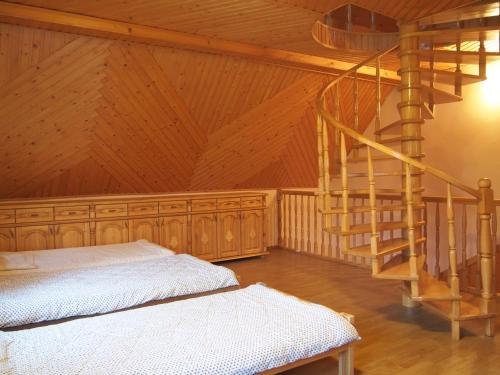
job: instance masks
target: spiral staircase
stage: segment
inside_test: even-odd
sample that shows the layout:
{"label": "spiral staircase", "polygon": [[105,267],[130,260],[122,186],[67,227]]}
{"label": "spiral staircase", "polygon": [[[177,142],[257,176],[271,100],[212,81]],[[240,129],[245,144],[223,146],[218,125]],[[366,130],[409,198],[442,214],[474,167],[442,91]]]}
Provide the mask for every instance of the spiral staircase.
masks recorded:
{"label": "spiral staircase", "polygon": [[[373,279],[402,280],[403,304],[407,306],[422,304],[451,321],[451,332],[454,339],[460,339],[460,323],[466,320],[479,320],[485,323],[485,335],[493,337],[495,323],[494,258],[491,222],[494,208],[491,184],[488,179],[481,179],[476,187],[470,187],[446,173],[423,162],[421,127],[426,119],[433,118],[435,106],[462,100],[462,85],[486,80],[488,61],[500,57],[500,50],[491,51],[486,47],[491,39],[498,44],[500,27],[499,2],[482,1],[410,22],[400,23],[368,10],[348,4],[329,13],[323,22],[317,22],[313,28],[313,39],[328,48],[360,55],[371,55],[326,85],[317,97],[317,125],[319,168],[319,188],[324,230],[339,236],[342,251],[347,254],[366,258],[371,265]],[[426,236],[422,197],[424,172],[434,176],[447,188],[448,251],[449,267],[447,280],[437,279],[427,269],[425,249]],[[477,203],[478,221],[478,254],[480,266],[481,293],[477,296],[460,290],[455,232],[454,196],[456,192],[474,198]],[[398,63],[400,100],[398,107],[400,120],[386,124],[381,121],[381,89],[384,67]],[[376,108],[373,137],[365,136],[359,129],[360,98],[358,86],[361,79],[374,81]],[[341,85],[352,89],[354,123],[344,124],[340,106]],[[383,203],[386,194],[400,196],[401,205],[388,205]],[[369,224],[356,225],[354,215],[369,215]],[[353,205],[352,197],[364,197],[368,205]],[[398,168],[384,168],[389,160],[396,162]],[[385,26],[381,29],[375,21],[383,17]],[[375,78],[365,76],[368,71],[374,72]],[[472,67],[478,71],[471,73],[468,69]],[[341,203],[333,206],[334,199]]]}

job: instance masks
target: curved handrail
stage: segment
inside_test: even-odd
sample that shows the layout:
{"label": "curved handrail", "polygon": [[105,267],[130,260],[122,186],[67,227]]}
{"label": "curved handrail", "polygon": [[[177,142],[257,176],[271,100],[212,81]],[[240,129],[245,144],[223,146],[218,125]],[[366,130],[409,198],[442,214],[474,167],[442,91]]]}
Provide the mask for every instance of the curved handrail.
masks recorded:
{"label": "curved handrail", "polygon": [[[398,42],[399,38],[399,33],[368,32],[360,31],[352,32],[338,28],[333,27],[325,24],[320,21],[316,21],[312,29],[312,35],[314,40],[318,43],[328,48],[335,49],[374,51],[384,50]],[[320,39],[321,33],[328,37],[333,43],[329,44]],[[339,46],[334,45],[334,40],[339,39]],[[359,46],[355,45],[361,41]],[[340,45],[341,41],[344,45]]]}
{"label": "curved handrail", "polygon": [[432,167],[405,155],[384,145],[370,139],[358,133],[353,129],[336,120],[325,108],[325,96],[329,89],[336,85],[343,79],[354,73],[363,66],[383,56],[399,47],[397,45],[371,56],[342,74],[333,81],[327,84],[320,92],[316,100],[317,107],[320,115],[325,121],[357,141],[366,145],[380,152],[393,157],[418,169],[428,172],[440,179],[445,181],[459,189],[479,199],[481,198],[479,190],[473,188],[463,183],[456,178],[437,168]]}

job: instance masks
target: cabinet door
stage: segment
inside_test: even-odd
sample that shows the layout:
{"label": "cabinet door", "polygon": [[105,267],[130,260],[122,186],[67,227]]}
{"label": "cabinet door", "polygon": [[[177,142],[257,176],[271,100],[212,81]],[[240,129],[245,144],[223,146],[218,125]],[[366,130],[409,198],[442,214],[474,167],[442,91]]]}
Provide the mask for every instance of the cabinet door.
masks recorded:
{"label": "cabinet door", "polygon": [[55,248],[81,247],[90,246],[90,232],[89,223],[69,223],[67,224],[61,224],[55,225]]}
{"label": "cabinet door", "polygon": [[217,221],[218,235],[218,257],[223,258],[240,255],[240,212],[226,212],[224,213],[219,213]]}
{"label": "cabinet door", "polygon": [[14,228],[0,228],[0,251],[16,251],[15,230]]}
{"label": "cabinet door", "polygon": [[135,241],[143,239],[156,243],[158,242],[158,219],[154,218],[149,218],[145,219],[135,219],[129,220],[129,241]]}
{"label": "cabinet door", "polygon": [[192,254],[198,258],[210,260],[217,258],[217,234],[216,215],[208,213],[209,214],[192,214]]}
{"label": "cabinet door", "polygon": [[36,226],[16,227],[16,234],[17,250],[21,251],[54,249],[54,238],[53,227],[50,225],[40,225]]}
{"label": "cabinet door", "polygon": [[125,220],[114,220],[112,221],[101,221],[96,223],[96,245],[103,245],[129,242],[128,237],[128,222]]}
{"label": "cabinet door", "polygon": [[173,250],[177,253],[189,253],[188,245],[187,226],[187,222],[188,220],[187,215],[182,215],[178,216],[174,216],[162,217],[160,220],[160,245],[172,250]]}
{"label": "cabinet door", "polygon": [[242,223],[241,227],[242,239],[242,254],[248,254],[259,253],[263,252],[263,220],[264,216],[263,214],[263,210],[252,210],[250,211],[242,211]]}

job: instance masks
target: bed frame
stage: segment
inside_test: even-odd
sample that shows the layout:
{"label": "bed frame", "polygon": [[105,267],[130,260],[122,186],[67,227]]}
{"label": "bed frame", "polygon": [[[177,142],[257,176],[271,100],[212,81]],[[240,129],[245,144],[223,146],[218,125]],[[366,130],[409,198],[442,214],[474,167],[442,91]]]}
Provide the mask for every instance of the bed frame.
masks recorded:
{"label": "bed frame", "polygon": [[[314,356],[309,358],[302,359],[286,365],[267,370],[260,375],[271,375],[276,374],[295,368],[332,356],[338,355],[338,375],[354,375],[354,346],[357,342],[353,342]],[[339,313],[352,324],[354,324],[354,316],[346,313]]]}

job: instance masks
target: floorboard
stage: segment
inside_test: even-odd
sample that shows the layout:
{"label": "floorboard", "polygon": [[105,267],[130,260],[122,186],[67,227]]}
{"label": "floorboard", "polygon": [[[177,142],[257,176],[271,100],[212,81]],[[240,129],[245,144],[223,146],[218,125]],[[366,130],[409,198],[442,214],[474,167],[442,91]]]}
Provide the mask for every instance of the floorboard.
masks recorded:
{"label": "floorboard", "polygon": [[[356,347],[356,374],[382,374],[386,375],[399,374],[476,374],[487,375],[500,374],[500,319],[497,319],[497,336],[493,338],[483,336],[483,326],[477,322],[464,322],[461,341],[451,341],[449,322],[422,308],[408,309],[401,305],[400,283],[395,281],[375,280],[371,278],[368,270],[295,253],[286,250],[276,249],[268,256],[264,257],[221,263],[227,267],[233,269],[241,278],[243,286],[258,282],[264,282],[269,286],[294,295],[309,301],[322,304],[335,310],[348,312],[356,316],[356,326],[363,339]],[[337,365],[335,359],[326,359],[285,373],[290,375],[321,374],[336,374]]]}

